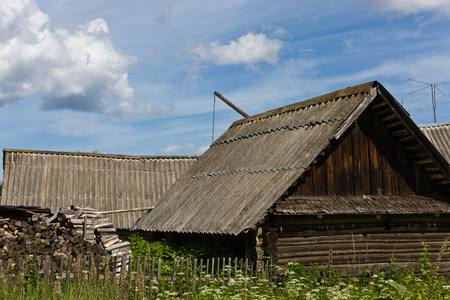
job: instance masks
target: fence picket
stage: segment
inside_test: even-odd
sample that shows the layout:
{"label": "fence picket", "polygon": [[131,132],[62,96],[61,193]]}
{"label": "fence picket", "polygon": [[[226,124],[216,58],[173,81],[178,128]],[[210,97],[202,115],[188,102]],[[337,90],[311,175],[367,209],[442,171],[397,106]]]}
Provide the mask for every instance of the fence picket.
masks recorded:
{"label": "fence picket", "polygon": [[248,258],[246,258],[245,261],[245,276],[247,279],[248,275]]}
{"label": "fence picket", "polygon": [[[126,275],[134,282],[132,287],[137,288],[139,277],[150,285],[150,294],[158,281],[158,286],[166,282],[171,286],[173,291],[183,291],[186,287],[193,292],[204,284],[208,284],[211,278],[230,282],[233,277],[237,278],[240,273],[247,278],[257,276],[267,279],[270,275],[272,263],[268,260],[261,262],[255,262],[248,259],[243,259],[228,257],[218,257],[209,259],[185,258],[173,258],[172,274],[162,274],[162,259],[154,257],[136,257],[136,269],[134,270],[132,257],[128,256],[108,258],[104,260],[99,257],[84,255],[75,258],[71,256],[65,257],[53,257],[47,256],[36,256],[35,258],[19,257],[15,260],[10,259],[4,264],[5,260],[0,260],[0,280],[6,276],[7,283],[14,278],[25,278],[31,272],[31,268],[38,262],[36,272],[45,280],[51,281],[64,279],[67,287],[69,280],[85,282],[85,276],[95,280],[100,278],[109,279],[109,274]],[[112,267],[117,273],[104,273],[112,271]],[[89,275],[85,275],[86,269],[90,270]],[[97,278],[92,278],[95,273]]]}
{"label": "fence picket", "polygon": [[72,256],[70,255],[69,254],[68,259],[66,275],[66,288],[67,288],[69,281],[70,277],[71,279],[70,273],[71,275],[71,270]]}
{"label": "fence picket", "polygon": [[157,276],[157,280],[158,284],[160,283],[161,275],[160,277],[161,273],[161,258],[158,258],[158,263]]}
{"label": "fence picket", "polygon": [[132,267],[133,257],[131,256],[129,256],[128,265],[128,270],[129,276],[131,279],[132,275]]}
{"label": "fence picket", "polygon": [[208,277],[209,273],[208,274],[209,270],[209,259],[207,259],[206,270],[206,274],[205,281],[207,285],[209,281],[209,275]]}
{"label": "fence picket", "polygon": [[52,283],[55,279],[56,267],[56,261],[52,260],[51,263],[50,279],[50,280]]}
{"label": "fence picket", "polygon": [[232,281],[231,280],[231,257],[229,257],[228,260],[228,282]]}
{"label": "fence picket", "polygon": [[197,260],[195,257],[194,262],[193,272],[192,281],[193,281],[192,290],[194,293],[196,284],[197,267]]}
{"label": "fence picket", "polygon": [[150,279],[152,283],[154,276],[155,257],[152,258],[151,266]]}
{"label": "fence picket", "polygon": [[220,271],[220,258],[217,258],[217,269],[216,278],[219,279],[220,279],[219,275]]}
{"label": "fence picket", "polygon": [[200,287],[202,285],[201,274],[202,276],[203,268],[203,259],[200,259],[199,275],[198,278]]}
{"label": "fence picket", "polygon": [[176,274],[177,259],[175,258],[174,258],[173,263],[173,271],[171,279],[171,283],[172,293],[174,289],[175,274]]}
{"label": "fence picket", "polygon": [[142,271],[143,269],[143,275],[144,281],[145,283],[147,272],[148,274],[147,261],[147,256],[145,256],[144,259],[143,266]]}
{"label": "fence picket", "polygon": [[140,261],[140,257],[137,257],[136,264],[136,273],[135,277],[136,279],[139,278]]}
{"label": "fence picket", "polygon": [[44,265],[44,279],[47,280],[48,280],[49,270],[48,271],[49,256],[47,255],[45,256]]}

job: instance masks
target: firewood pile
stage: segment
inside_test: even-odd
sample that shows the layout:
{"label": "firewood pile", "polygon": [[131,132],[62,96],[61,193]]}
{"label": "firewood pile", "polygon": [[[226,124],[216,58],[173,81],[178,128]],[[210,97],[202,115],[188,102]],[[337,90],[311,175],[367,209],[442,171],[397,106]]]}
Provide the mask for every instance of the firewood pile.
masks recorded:
{"label": "firewood pile", "polygon": [[24,206],[0,206],[0,259],[4,262],[11,258],[21,257],[31,255],[68,256],[75,257],[83,255],[127,257],[131,255],[129,242],[121,241],[113,225],[107,218],[103,218],[100,212],[88,207],[80,207],[62,208],[56,212],[38,207]]}

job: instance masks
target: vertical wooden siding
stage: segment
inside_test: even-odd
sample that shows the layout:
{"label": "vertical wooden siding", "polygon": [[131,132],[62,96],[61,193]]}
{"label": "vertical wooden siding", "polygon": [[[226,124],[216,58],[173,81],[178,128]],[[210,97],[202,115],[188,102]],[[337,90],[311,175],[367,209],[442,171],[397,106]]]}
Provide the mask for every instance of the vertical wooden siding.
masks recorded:
{"label": "vertical wooden siding", "polygon": [[303,176],[298,180],[290,190],[290,194],[297,195],[361,195],[365,194],[380,195],[407,195],[417,193],[430,193],[436,191],[423,168],[421,168],[404,148],[401,143],[392,136],[389,131],[378,119],[370,109],[364,112],[350,129],[337,141],[333,141],[331,145]]}

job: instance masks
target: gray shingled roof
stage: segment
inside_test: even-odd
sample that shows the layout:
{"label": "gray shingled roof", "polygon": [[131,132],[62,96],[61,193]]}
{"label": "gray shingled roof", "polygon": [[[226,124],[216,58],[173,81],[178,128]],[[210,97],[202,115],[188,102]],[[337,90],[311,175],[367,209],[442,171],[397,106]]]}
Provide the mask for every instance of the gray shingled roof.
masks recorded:
{"label": "gray shingled roof", "polygon": [[1,205],[23,205],[44,207],[56,210],[62,207],[68,207],[73,204],[77,206],[90,206],[101,211],[118,211],[120,212],[107,214],[117,228],[129,228],[143,214],[158,201],[166,190],[196,161],[197,157],[179,156],[134,156],[93,153],[79,153],[4,149],[4,179]]}
{"label": "gray shingled roof", "polygon": [[[237,121],[203,154],[187,173],[176,182],[151,212],[144,215],[131,229],[169,232],[223,234],[237,235],[252,228],[262,220],[273,205],[324,149],[332,139],[338,139],[375,98],[390,102],[388,107],[395,106],[396,114],[402,118],[401,124],[408,123],[405,130],[414,131],[414,139],[425,139],[418,128],[409,118],[406,113],[383,87],[375,81],[348,88]],[[437,152],[429,142],[421,145],[426,148],[425,155],[431,155],[439,170],[444,173],[439,175],[440,180],[449,180],[449,169],[442,165],[442,159],[436,159]]]}
{"label": "gray shingled roof", "polygon": [[433,124],[429,124],[419,125],[421,130],[439,151],[449,164],[450,162],[450,123],[437,123]]}

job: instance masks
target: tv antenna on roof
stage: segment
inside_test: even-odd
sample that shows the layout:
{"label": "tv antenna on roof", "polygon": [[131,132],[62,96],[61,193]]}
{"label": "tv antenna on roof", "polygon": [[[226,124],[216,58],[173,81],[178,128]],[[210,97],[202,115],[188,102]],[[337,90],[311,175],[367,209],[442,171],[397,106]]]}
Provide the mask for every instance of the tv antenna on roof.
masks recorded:
{"label": "tv antenna on roof", "polygon": [[408,78],[408,80],[409,80],[421,83],[427,85],[427,86],[409,93],[410,94],[420,91],[428,87],[428,85],[431,89],[432,99],[432,104],[434,115],[434,123],[436,123],[436,89],[444,96],[445,96],[442,92],[437,86],[444,83],[445,82],[443,82],[436,84],[432,84],[416,80]]}

